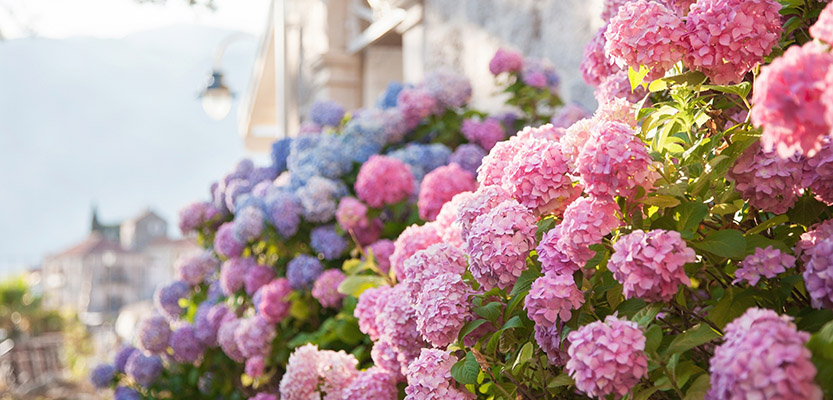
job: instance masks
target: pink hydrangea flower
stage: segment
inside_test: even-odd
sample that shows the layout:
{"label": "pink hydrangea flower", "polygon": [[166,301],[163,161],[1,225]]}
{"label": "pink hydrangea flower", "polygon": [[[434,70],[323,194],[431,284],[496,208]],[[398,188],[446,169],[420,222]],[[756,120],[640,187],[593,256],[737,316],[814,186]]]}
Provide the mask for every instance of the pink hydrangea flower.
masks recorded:
{"label": "pink hydrangea flower", "polygon": [[275,325],[269,322],[261,316],[258,315],[240,320],[239,326],[235,329],[234,336],[238,348],[243,356],[249,358],[268,354],[271,350],[271,343],[276,335]]}
{"label": "pink hydrangea flower", "polygon": [[398,360],[398,353],[389,342],[382,340],[374,341],[371,351],[371,358],[376,367],[391,373],[397,382],[406,380],[402,372],[402,367]]}
{"label": "pink hydrangea flower", "polygon": [[404,275],[404,265],[405,261],[418,251],[427,248],[433,244],[442,242],[442,240],[437,231],[436,226],[432,223],[428,223],[423,225],[413,225],[405,229],[399,236],[394,243],[394,251],[390,258],[391,266],[396,277],[400,280]]}
{"label": "pink hydrangea flower", "polygon": [[436,168],[424,177],[420,186],[418,201],[418,207],[420,216],[423,220],[430,221],[435,220],[441,209],[444,204],[452,199],[458,193],[475,190],[477,186],[474,175],[470,172],[465,170],[455,163]]}
{"label": "pink hydrangea flower", "polygon": [[408,198],[414,192],[414,178],[408,166],[398,159],[379,155],[372,155],[362,166],[357,177],[355,188],[358,197],[372,207],[380,208],[386,205],[398,203]]}
{"label": "pink hydrangea flower", "polygon": [[405,87],[400,92],[398,96],[397,106],[401,110],[407,124],[411,128],[418,126],[421,121],[437,111],[438,105],[437,101],[428,91],[423,88],[413,88]]}
{"label": "pink hydrangea flower", "polygon": [[819,223],[815,224],[809,228],[807,232],[803,233],[794,248],[795,253],[805,265],[809,262],[811,255],[809,252],[816,244],[828,238],[833,237],[833,219],[829,219]]}
{"label": "pink hydrangea flower", "polygon": [[582,149],[577,160],[577,169],[586,192],[597,197],[626,196],[633,194],[637,187],[643,187],[647,191],[651,189],[658,175],[653,169],[653,161],[648,153],[646,145],[637,137],[632,129],[623,123],[607,121],[600,121],[598,125],[592,130],[590,138]]}
{"label": "pink hydrangea flower", "polygon": [[680,16],[685,16],[689,13],[691,5],[697,2],[697,0],[661,0],[665,5],[676,12]]}
{"label": "pink hydrangea flower", "polygon": [[636,103],[642,100],[649,92],[641,85],[632,89],[627,71],[620,70],[609,75],[602,79],[601,83],[594,89],[594,96],[599,104],[604,104],[619,99],[624,99],[631,103]]}
{"label": "pink hydrangea flower", "polygon": [[833,44],[833,4],[828,4],[823,10],[815,24],[809,30],[813,38],[820,40],[829,44]]}
{"label": "pink hydrangea flower", "polygon": [[359,295],[357,304],[354,310],[354,315],[357,319],[359,328],[362,332],[368,335],[373,341],[377,341],[380,336],[380,327],[375,323],[379,308],[379,298],[388,298],[386,293],[392,289],[386,285],[381,287],[371,288],[364,291]]}
{"label": "pink hydrangea flower", "polygon": [[320,390],[324,393],[321,397],[322,400],[341,400],[344,398],[343,393],[356,378],[360,372],[357,369],[358,361],[354,356],[343,351],[338,351],[324,350],[319,352],[321,357],[319,360],[318,371],[321,381]]}
{"label": "pink hydrangea flower", "polygon": [[767,150],[775,149],[782,158],[792,157],[796,151],[807,156],[813,156],[821,147],[823,138],[829,134],[831,128],[824,119],[825,107],[820,98],[825,88],[825,76],[833,64],[833,55],[825,51],[815,43],[810,42],[802,46],[795,46],[788,48],[782,57],[776,59],[770,64],[761,68],[761,73],[755,81],[752,99],[751,121],[762,128],[761,142]]}
{"label": "pink hydrangea flower", "polygon": [[815,243],[816,244],[805,252],[809,257],[808,261],[805,265],[803,276],[805,282],[805,286],[811,298],[813,307],[818,308],[833,308],[833,238],[827,237]]}
{"label": "pink hydrangea flower", "polygon": [[726,84],[740,82],[748,71],[763,60],[777,43],[781,35],[780,4],[774,0],[702,0],[695,3],[691,8],[686,21],[687,34],[684,39],[688,50],[683,61],[689,69],[701,71],[716,84]]}
{"label": "pink hydrangea flower", "polygon": [[558,141],[567,133],[565,128],[556,127],[552,124],[546,124],[536,127],[527,126],[517,133],[515,137],[520,140],[526,141],[531,140],[539,140]]}
{"label": "pink hydrangea flower", "polygon": [[485,150],[488,151],[492,149],[496,143],[506,138],[506,133],[504,127],[498,119],[494,118],[488,118],[481,121],[473,119],[465,119],[462,124],[461,131],[464,136],[469,142],[477,144]]}
{"label": "pink hydrangea flower", "polygon": [[564,214],[561,224],[544,235],[538,245],[538,259],[545,271],[554,271],[560,274],[571,274],[579,269],[596,255],[595,251],[589,249],[589,245],[597,244],[614,229],[619,227],[621,223],[617,216],[619,208],[616,203],[608,200],[593,198],[579,198],[568,206]]}
{"label": "pink hydrangea flower", "polygon": [[458,206],[457,221],[460,226],[462,239],[465,241],[476,218],[487,213],[497,205],[512,198],[506,190],[499,186],[491,185],[493,186],[481,186],[470,196],[462,201]]}
{"label": "pink hydrangea flower", "polygon": [[395,245],[393,241],[386,239],[381,239],[369,245],[368,249],[372,254],[377,267],[384,274],[388,274],[391,264],[390,258],[395,250]]}
{"label": "pink hydrangea flower", "polygon": [[533,282],[525,301],[525,308],[530,319],[534,321],[536,325],[540,325],[548,328],[554,326],[559,318],[563,321],[569,321],[572,316],[572,311],[581,307],[584,302],[583,293],[577,288],[573,276],[568,274],[557,274],[550,271],[537,279]]}
{"label": "pink hydrangea flower", "polygon": [[402,368],[402,374],[406,373],[407,365],[418,356],[420,349],[426,345],[417,329],[416,311],[407,298],[406,288],[400,284],[383,293],[378,300],[376,324],[379,329],[380,340],[389,342],[397,353],[397,358]]}
{"label": "pink hydrangea flower", "polygon": [[247,257],[245,258],[232,258],[223,263],[220,274],[220,285],[223,292],[227,297],[244,288],[244,278],[248,273],[249,269],[257,266],[256,262],[253,258]]}
{"label": "pink hydrangea flower", "polygon": [[419,357],[410,364],[407,374],[408,385],[405,390],[406,394],[405,400],[457,400],[474,399],[475,395],[462,388],[458,388],[454,383],[451,376],[451,368],[458,359],[444,350],[432,349],[422,349]]}
{"label": "pink hydrangea flower", "polygon": [[528,141],[526,146],[519,151],[505,169],[505,174],[502,186],[520,203],[538,215],[554,214],[559,216],[567,206],[580,195],[582,190],[580,186],[574,185],[572,178],[568,175],[569,169],[566,156],[562,154],[559,143],[555,141],[537,139]]}
{"label": "pink hydrangea flower", "polygon": [[584,145],[589,139],[591,132],[598,120],[594,118],[586,118],[576,122],[565,130],[565,134],[559,139],[562,154],[566,156],[567,163],[571,171],[575,171],[576,165],[580,152]]}
{"label": "pink hydrangea flower", "polygon": [[568,353],[570,358],[566,364],[566,369],[574,380],[579,391],[591,397],[603,398],[611,394],[621,397],[628,393],[647,373],[647,358],[644,352],[646,341],[646,337],[635,322],[620,319],[611,315],[603,321],[596,321],[581,327],[577,330],[569,333],[568,338],[570,342]]}
{"label": "pink hydrangea flower", "polygon": [[471,315],[468,298],[469,290],[468,284],[463,281],[461,275],[456,273],[440,273],[425,280],[422,285],[421,290],[415,303],[417,329],[425,340],[436,347],[443,348],[455,342],[460,331]]}
{"label": "pink hydrangea flower", "polygon": [[633,0],[604,0],[602,8],[601,19],[606,22],[616,16],[620,8],[626,3]]}
{"label": "pink hydrangea flower", "polygon": [[503,48],[499,48],[489,63],[489,69],[492,74],[496,76],[505,72],[519,72],[523,66],[523,58],[521,53]]}
{"label": "pink hydrangea flower", "polygon": [[504,289],[510,288],[526,268],[526,258],[530,250],[534,248],[535,234],[537,229],[535,217],[530,211],[516,201],[511,199],[498,204],[489,212],[478,217],[474,222],[466,239],[467,251],[470,257],[470,271],[475,279],[487,290],[497,287]]}
{"label": "pink hydrangea flower", "polygon": [[606,40],[604,34],[607,28],[607,24],[599,29],[592,39],[585,47],[582,61],[580,67],[584,81],[589,85],[597,88],[605,78],[621,70],[605,53],[605,46]]}
{"label": "pink hydrangea flower", "polygon": [[549,364],[562,367],[566,364],[568,357],[566,350],[569,342],[565,340],[562,344],[561,337],[561,331],[557,324],[547,327],[537,324],[534,327],[534,337],[536,341],[547,356]]}
{"label": "pink hydrangea flower", "polygon": [[436,243],[423,250],[418,251],[406,260],[405,260],[401,282],[404,286],[407,297],[412,303],[416,302],[417,298],[423,290],[422,287],[425,282],[432,277],[442,273],[450,273],[458,275],[462,275],[466,271],[467,263],[466,254],[457,247],[444,243]]}
{"label": "pink hydrangea flower", "polygon": [[350,231],[369,224],[367,217],[368,207],[357,199],[353,197],[343,197],[340,201],[336,213],[336,219],[340,227],[341,227],[346,231]]}
{"label": "pink hydrangea flower", "polygon": [[248,269],[246,274],[244,277],[244,286],[247,294],[251,296],[261,288],[261,287],[270,282],[275,278],[275,270],[265,265],[254,265]]}
{"label": "pink hydrangea flower", "polygon": [[779,316],[774,311],[756,308],[751,308],[725,327],[724,343],[717,347],[710,362],[711,388],[705,398],[717,400],[766,398],[822,400],[822,392],[814,380],[817,371],[812,362],[810,350],[805,346],[810,337],[809,333],[798,331],[789,316]]}
{"label": "pink hydrangea flower", "polygon": [[259,355],[247,359],[245,363],[244,372],[251,377],[257,378],[263,375],[265,368],[265,360],[263,356]]}
{"label": "pink hydrangea flower", "polygon": [[245,357],[242,353],[235,338],[235,333],[241,322],[233,312],[228,312],[223,318],[217,333],[217,340],[221,348],[226,355],[233,360],[239,363],[245,362]]}
{"label": "pink hydrangea flower", "polygon": [[669,302],[676,293],[680,285],[690,286],[691,282],[684,269],[684,264],[696,261],[696,253],[687,246],[678,232],[658,229],[647,232],[638,229],[627,235],[620,237],[613,246],[614,251],[608,263],[608,268],[613,274],[615,279],[624,285],[623,294],[626,299],[639,298],[654,302],[662,301]]}
{"label": "pink hydrangea flower", "polygon": [[803,180],[800,186],[804,188],[810,188],[817,199],[829,205],[833,205],[833,145],[829,139],[825,139],[821,148],[813,157],[804,159],[803,174]]}
{"label": "pink hydrangea flower", "polygon": [[[551,125],[554,130],[559,128],[564,130],[579,120],[589,117],[588,112],[584,107],[576,103],[570,103],[558,109],[551,119]],[[559,131],[559,134],[553,139],[557,141],[564,132],[563,131]]]}
{"label": "pink hydrangea flower", "polygon": [[281,322],[289,313],[290,303],[287,299],[292,290],[290,286],[289,281],[285,278],[279,278],[272,281],[268,284],[262,287],[259,292],[259,302],[257,305],[257,311],[264,319],[273,324]]}
{"label": "pink hydrangea flower", "polygon": [[462,229],[460,223],[456,220],[460,205],[472,196],[473,192],[466,191],[457,194],[449,201],[444,204],[436,218],[435,223],[439,234],[443,242],[456,247],[463,248],[464,244],[462,237]]}
{"label": "pink hydrangea flower", "polygon": [[341,283],[346,277],[339,269],[328,269],[321,274],[316,280],[312,289],[312,296],[319,301],[322,306],[328,308],[339,308],[344,295],[338,292],[338,288]]}
{"label": "pink hydrangea flower", "polygon": [[507,140],[499,142],[492,148],[487,156],[483,158],[482,162],[477,171],[477,181],[481,186],[496,185],[500,185],[504,174],[504,170],[516,153],[526,145],[526,140],[517,136],[513,136]]}
{"label": "pink hydrangea flower", "polygon": [[623,98],[616,98],[607,101],[601,104],[594,115],[594,119],[598,121],[610,121],[623,123],[634,129],[637,127],[637,121],[636,119],[639,108],[640,107]]}
{"label": "pink hydrangea flower", "polygon": [[642,0],[633,0],[620,7],[616,16],[612,18],[605,32],[605,51],[618,65],[631,67],[638,70],[640,66],[648,66],[653,71],[649,74],[654,78],[662,76],[666,70],[682,59],[685,49],[682,38],[686,33],[685,26],[680,16],[662,4],[654,1]]}
{"label": "pink hydrangea flower", "polygon": [[731,283],[736,284],[743,281],[747,282],[752,286],[756,285],[762,276],[769,278],[774,278],[777,274],[785,272],[786,269],[794,267],[796,257],[783,253],[778,249],[769,246],[765,248],[757,248],[754,253],[748,256],[741,261],[740,266],[735,273],[736,279]]}
{"label": "pink hydrangea flower", "polygon": [[541,264],[543,272],[553,272],[557,274],[572,274],[583,267],[566,254],[562,246],[564,234],[563,226],[560,224],[544,234],[541,240],[536,247],[538,260]]}
{"label": "pink hydrangea flower", "polygon": [[781,158],[773,151],[767,151],[757,143],[746,150],[737,160],[727,176],[735,182],[736,189],[741,193],[741,197],[746,200],[757,209],[778,214],[783,214],[793,206],[802,193],[803,185],[802,185],[804,161],[801,157],[795,155],[788,158]]}
{"label": "pink hydrangea flower", "polygon": [[344,392],[357,377],[359,373],[356,367],[358,362],[353,356],[342,351],[318,350],[317,345],[307,344],[298,348],[290,355],[286,371],[280,382],[280,392],[282,400],[307,400],[311,399],[332,400],[339,400],[343,399]]}
{"label": "pink hydrangea flower", "polygon": [[188,205],[180,210],[178,214],[179,219],[178,224],[180,231],[184,234],[195,230],[213,219],[220,214],[220,210],[215,207],[214,205],[208,202],[196,202]]}
{"label": "pink hydrangea flower", "polygon": [[[824,90],[821,95],[821,101],[825,109],[825,121],[829,126],[833,127],[833,68],[825,75],[824,86]],[[828,138],[824,143],[829,143],[830,139]],[[829,10],[832,7],[828,7]]]}
{"label": "pink hydrangea flower", "polygon": [[390,372],[376,367],[372,367],[365,371],[361,371],[356,377],[342,392],[342,400],[364,400],[368,399],[381,400],[396,400],[398,395],[395,377]]}

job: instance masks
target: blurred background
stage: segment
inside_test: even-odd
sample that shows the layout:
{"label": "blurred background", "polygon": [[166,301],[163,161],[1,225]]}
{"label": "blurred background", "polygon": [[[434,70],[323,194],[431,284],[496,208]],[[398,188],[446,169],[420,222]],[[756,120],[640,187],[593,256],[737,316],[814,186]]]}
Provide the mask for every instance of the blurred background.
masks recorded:
{"label": "blurred background", "polygon": [[191,201],[208,198],[208,186],[242,157],[266,164],[270,145],[277,138],[295,135],[306,116],[307,109],[316,99],[334,99],[350,110],[374,104],[390,81],[418,82],[426,71],[446,66],[472,79],[474,107],[495,111],[496,86],[487,66],[498,47],[514,48],[528,56],[548,58],[558,68],[563,99],[594,109],[592,89],[584,85],[578,68],[585,45],[601,26],[599,0],[0,0],[0,301],[0,398],[97,398],[84,379],[87,367],[108,356],[119,343],[128,342],[137,318],[150,309],[155,286],[172,279],[177,259],[199,250],[192,238],[182,237],[176,227],[176,212]]}

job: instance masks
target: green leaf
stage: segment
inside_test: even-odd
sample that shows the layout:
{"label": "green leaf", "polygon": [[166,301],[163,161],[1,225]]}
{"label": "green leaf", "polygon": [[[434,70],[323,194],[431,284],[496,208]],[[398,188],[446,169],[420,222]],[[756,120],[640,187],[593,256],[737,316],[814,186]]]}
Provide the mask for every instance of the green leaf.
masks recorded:
{"label": "green leaf", "polygon": [[710,375],[707,373],[698,376],[692,383],[686,392],[684,400],[702,400],[705,396],[707,392],[710,388]]}
{"label": "green leaf", "polygon": [[650,71],[649,67],[642,65],[640,65],[638,72],[631,67],[629,67],[628,73],[628,77],[631,88],[633,92],[638,86],[643,85],[643,81]]}
{"label": "green leaf", "polygon": [[530,342],[526,342],[521,348],[515,361],[512,366],[513,373],[517,374],[519,368],[527,364],[532,357],[534,348],[533,344]]}
{"label": "green leaf", "polygon": [[747,82],[743,82],[733,85],[704,85],[702,89],[713,90],[724,93],[735,94],[745,99],[748,95],[752,87],[751,83]]}
{"label": "green leaf", "polygon": [[528,263],[528,268],[521,274],[509,295],[510,297],[514,297],[522,292],[527,291],[531,288],[532,282],[538,278],[541,274],[540,270],[533,263]]}
{"label": "green leaf", "polygon": [[696,347],[709,342],[721,336],[707,324],[699,324],[678,335],[674,338],[666,351],[666,355],[672,355],[678,353],[682,353]]}
{"label": "green leaf", "polygon": [[363,262],[359,259],[349,259],[343,262],[342,269],[346,275],[351,275],[363,269]]}
{"label": "green leaf", "polygon": [[645,353],[650,354],[656,351],[660,345],[662,341],[662,329],[657,325],[652,325],[645,333],[646,338]]}
{"label": "green leaf", "polygon": [[651,387],[653,388],[648,388],[637,393],[633,398],[635,400],[649,400],[653,394],[659,390],[659,388],[657,387]]}
{"label": "green leaf", "polygon": [[477,377],[481,370],[472,352],[467,352],[465,357],[454,364],[450,371],[453,378],[459,383],[464,385],[469,384],[477,384]]}
{"label": "green leaf", "polygon": [[349,276],[342,281],[338,288],[339,293],[351,296],[358,298],[363,291],[375,287],[386,285],[386,280],[382,277],[371,275],[360,275],[358,276]]}
{"label": "green leaf", "polygon": [[554,388],[566,386],[570,386],[574,385],[574,382],[570,376],[563,372],[556,376],[548,383],[547,388]]}
{"label": "green leaf", "polygon": [[696,248],[713,254],[722,257],[727,258],[742,259],[746,253],[746,239],[741,231],[730,229],[724,229],[709,233],[706,238],[699,242],[691,242],[692,246]]}
{"label": "green leaf", "polygon": [[664,78],[653,81],[649,86],[649,90],[652,92],[662,91],[673,85],[684,85],[695,86],[701,84],[706,81],[706,77],[703,73],[696,71],[691,71],[680,75]]}
{"label": "green leaf", "polygon": [[647,326],[650,322],[654,321],[656,317],[662,309],[662,304],[650,304],[635,314],[632,320],[642,326]]}
{"label": "green leaf", "polygon": [[506,330],[511,329],[517,328],[523,326],[523,324],[519,316],[516,315],[507,321],[500,330],[501,332]]}
{"label": "green leaf", "polygon": [[675,207],[680,204],[680,200],[674,197],[666,195],[660,195],[648,197],[642,200],[642,203],[660,208],[666,208]]}
{"label": "green leaf", "polygon": [[807,227],[816,222],[819,216],[826,208],[825,204],[808,195],[805,195],[799,199],[793,207],[786,214],[790,219],[792,221]]}
{"label": "green leaf", "polygon": [[634,316],[638,312],[646,307],[646,304],[644,300],[636,298],[632,298],[624,301],[620,303],[616,310],[618,311],[620,315],[630,318]]}
{"label": "green leaf", "polygon": [[461,340],[467,336],[479,327],[488,321],[481,319],[478,319],[467,322],[461,330],[458,336],[458,340]]}
{"label": "green leaf", "polygon": [[692,202],[684,203],[674,208],[672,216],[676,224],[677,229],[683,238],[691,239],[697,230],[700,224],[708,214],[709,210],[705,204]]}
{"label": "green leaf", "polygon": [[755,298],[750,294],[755,293],[748,289],[742,290],[732,287],[727,288],[719,302],[715,306],[708,314],[708,319],[715,323],[721,330],[729,322],[740,316],[749,308],[756,305]]}
{"label": "green leaf", "polygon": [[502,304],[498,302],[491,302],[486,305],[474,308],[473,311],[475,314],[491,322],[496,323],[498,319],[501,315]]}
{"label": "green leaf", "polygon": [[765,221],[759,225],[751,229],[746,232],[747,235],[753,235],[764,231],[772,227],[785,223],[789,221],[789,217],[786,215],[779,215]]}

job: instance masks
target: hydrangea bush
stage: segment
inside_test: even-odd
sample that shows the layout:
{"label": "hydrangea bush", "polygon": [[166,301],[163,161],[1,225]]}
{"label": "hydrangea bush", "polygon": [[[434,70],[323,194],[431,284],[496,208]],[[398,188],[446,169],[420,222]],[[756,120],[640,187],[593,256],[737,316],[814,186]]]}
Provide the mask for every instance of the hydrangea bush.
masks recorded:
{"label": "hydrangea bush", "polygon": [[758,398],[819,399],[833,397],[833,219],[828,162],[833,122],[832,5],[814,0],[608,0],[604,2],[605,26],[588,45],[581,73],[597,89],[598,109],[591,114],[574,105],[563,107],[557,92],[559,81],[552,64],[501,48],[488,67],[507,94],[512,115],[490,115],[465,108],[472,91],[466,80],[445,70],[429,74],[419,85],[391,85],[374,109],[343,113],[337,105],[321,103],[312,121],[323,128],[275,142],[272,167],[264,169],[242,161],[211,188],[211,199],[184,207],[179,222],[185,232],[196,232],[208,252],[181,264],[177,281],[161,288],[156,298],[158,313],[140,323],[136,346],[120,350],[113,365],[96,368],[91,380],[97,387],[115,387],[117,398],[330,399],[719,399]]}

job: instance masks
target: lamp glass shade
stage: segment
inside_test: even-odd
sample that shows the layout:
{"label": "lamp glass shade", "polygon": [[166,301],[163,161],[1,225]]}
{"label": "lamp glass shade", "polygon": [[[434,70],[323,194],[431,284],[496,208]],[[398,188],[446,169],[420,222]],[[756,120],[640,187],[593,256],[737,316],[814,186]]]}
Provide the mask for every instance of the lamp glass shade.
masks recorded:
{"label": "lamp glass shade", "polygon": [[207,88],[202,95],[202,105],[205,112],[210,118],[217,120],[223,120],[228,114],[232,105],[232,95],[228,88],[221,86],[219,87]]}

